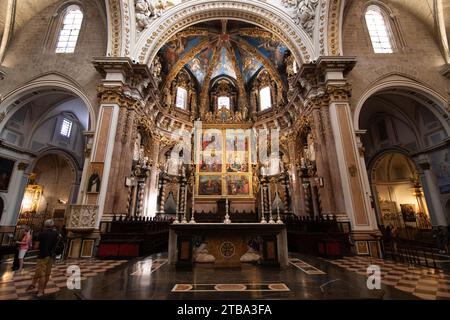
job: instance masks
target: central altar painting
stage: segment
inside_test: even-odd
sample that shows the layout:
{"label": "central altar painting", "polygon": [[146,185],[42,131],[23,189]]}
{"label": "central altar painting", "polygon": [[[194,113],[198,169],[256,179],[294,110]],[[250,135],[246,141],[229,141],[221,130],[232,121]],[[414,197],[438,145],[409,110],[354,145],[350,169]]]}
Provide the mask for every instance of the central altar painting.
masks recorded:
{"label": "central altar painting", "polygon": [[249,130],[225,128],[227,129],[207,129],[202,133],[199,154],[199,162],[197,166],[197,197],[212,198],[232,197],[237,198],[248,198],[253,197],[252,182],[252,169],[250,163],[251,159],[250,134]]}

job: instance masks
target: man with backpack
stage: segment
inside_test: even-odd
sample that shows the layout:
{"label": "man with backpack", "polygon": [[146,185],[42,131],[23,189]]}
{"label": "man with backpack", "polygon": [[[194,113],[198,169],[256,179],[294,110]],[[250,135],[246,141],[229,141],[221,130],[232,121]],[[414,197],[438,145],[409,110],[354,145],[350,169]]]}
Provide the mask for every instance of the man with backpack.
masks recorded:
{"label": "man with backpack", "polygon": [[34,290],[37,283],[38,287],[37,297],[44,295],[45,289],[50,278],[52,268],[53,264],[53,258],[60,236],[58,232],[54,228],[54,223],[52,219],[50,219],[45,221],[44,226],[45,230],[38,235],[36,241],[39,245],[34,248],[39,250],[35,273],[32,283],[27,289],[27,291]]}

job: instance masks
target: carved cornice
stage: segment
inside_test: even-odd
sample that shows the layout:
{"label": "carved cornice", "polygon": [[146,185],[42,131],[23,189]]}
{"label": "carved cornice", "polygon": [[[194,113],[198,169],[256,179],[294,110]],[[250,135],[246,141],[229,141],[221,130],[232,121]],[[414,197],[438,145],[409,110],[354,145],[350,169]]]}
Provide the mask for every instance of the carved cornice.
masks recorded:
{"label": "carved cornice", "polygon": [[322,74],[328,71],[335,71],[342,72],[344,76],[354,68],[357,62],[356,57],[352,56],[321,56],[317,61],[316,65],[319,73]]}
{"label": "carved cornice", "polygon": [[348,101],[351,96],[352,88],[350,84],[346,83],[342,85],[328,85],[326,89],[327,94],[331,102],[341,102]]}
{"label": "carved cornice", "polygon": [[103,57],[94,59],[93,64],[96,69],[104,78],[101,85],[97,89],[99,103],[104,104],[117,104],[128,109],[132,109],[141,110],[145,104],[144,102],[155,90],[158,91],[157,86],[147,65],[142,65],[134,63],[128,58]]}
{"label": "carved cornice", "polygon": [[5,143],[5,141],[0,139],[0,148],[12,151],[16,153],[17,153],[29,156],[35,158],[37,155],[31,152],[24,149],[22,149],[16,146]]}
{"label": "carved cornice", "polygon": [[124,94],[124,88],[121,86],[108,87],[101,85],[97,87],[97,94],[100,104],[116,104],[122,107],[129,109],[137,109],[142,103],[141,101],[133,98]]}

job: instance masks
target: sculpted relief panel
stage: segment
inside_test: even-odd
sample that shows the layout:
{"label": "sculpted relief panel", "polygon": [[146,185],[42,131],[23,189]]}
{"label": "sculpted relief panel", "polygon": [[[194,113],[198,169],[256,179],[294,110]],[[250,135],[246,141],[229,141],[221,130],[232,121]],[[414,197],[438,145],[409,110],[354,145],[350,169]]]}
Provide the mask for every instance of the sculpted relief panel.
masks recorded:
{"label": "sculpted relief panel", "polygon": [[[310,37],[312,37],[314,29],[314,23],[316,15],[316,10],[320,0],[271,0],[270,4],[279,8],[286,12],[293,20],[305,30]],[[136,28],[137,32],[141,32],[147,28],[152,22],[162,16],[165,11],[181,3],[189,1],[196,2],[202,2],[199,0],[171,0],[173,1],[165,0],[135,0]],[[266,3],[270,3],[263,0],[258,0]]]}
{"label": "sculpted relief panel", "polygon": [[182,1],[178,0],[171,1],[163,0],[135,0],[136,29],[139,33],[146,28],[153,20],[159,18],[163,13],[167,9],[172,7]]}
{"label": "sculpted relief panel", "polygon": [[291,16],[296,23],[302,26],[303,29],[307,32],[310,37],[312,37],[314,29],[314,23],[316,15],[316,11],[319,1],[320,0],[281,0],[282,4],[285,8],[289,9]]}

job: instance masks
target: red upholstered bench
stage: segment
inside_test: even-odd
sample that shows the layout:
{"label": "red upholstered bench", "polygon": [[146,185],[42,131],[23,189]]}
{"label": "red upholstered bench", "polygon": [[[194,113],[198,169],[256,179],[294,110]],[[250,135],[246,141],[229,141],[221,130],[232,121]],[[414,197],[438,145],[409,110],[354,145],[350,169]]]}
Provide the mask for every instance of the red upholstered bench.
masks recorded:
{"label": "red upholstered bench", "polygon": [[118,241],[110,240],[106,240],[100,242],[98,250],[98,258],[132,258],[139,257],[140,255],[141,241],[126,241],[116,240]]}

